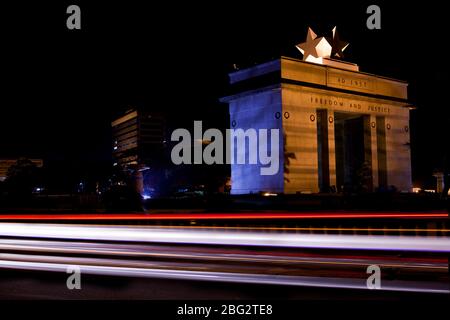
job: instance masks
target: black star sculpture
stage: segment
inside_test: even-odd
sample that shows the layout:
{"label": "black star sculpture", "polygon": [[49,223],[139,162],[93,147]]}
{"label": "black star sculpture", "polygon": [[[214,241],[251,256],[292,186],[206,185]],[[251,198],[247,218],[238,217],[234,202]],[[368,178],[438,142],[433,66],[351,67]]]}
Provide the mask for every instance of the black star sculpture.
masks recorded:
{"label": "black star sculpture", "polygon": [[330,44],[331,44],[332,48],[331,57],[333,58],[337,57],[335,58],[343,59],[344,57],[343,51],[348,47],[349,43],[344,41],[340,40],[338,32],[336,27],[334,27],[332,31],[332,37],[328,38],[327,39]]}

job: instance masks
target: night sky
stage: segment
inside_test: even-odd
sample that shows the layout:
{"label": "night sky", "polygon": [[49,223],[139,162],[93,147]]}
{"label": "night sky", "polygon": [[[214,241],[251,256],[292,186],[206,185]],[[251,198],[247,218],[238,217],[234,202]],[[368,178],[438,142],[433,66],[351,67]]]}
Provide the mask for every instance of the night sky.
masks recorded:
{"label": "night sky", "polygon": [[[346,1],[275,1],[271,4],[259,1],[194,1],[155,3],[148,1],[143,2],[79,1],[47,3],[23,2],[1,6],[2,89],[1,93],[0,158],[21,156],[42,157],[49,162],[82,170],[94,164],[109,164],[111,156],[110,122],[113,115],[128,105],[141,105],[151,109],[170,110],[170,116],[186,123],[185,127],[192,127],[192,120],[204,120],[213,126],[227,126],[227,106],[217,102],[227,89],[227,74],[233,64],[243,67],[266,61],[283,55],[302,58],[294,45],[304,41],[308,25],[320,36],[329,33],[336,24],[341,38],[350,42],[345,60],[359,64],[361,71],[409,81],[409,100],[419,109],[413,112],[411,126],[414,181],[427,181],[434,169],[442,167],[444,155],[450,148],[449,130],[450,126],[449,73],[447,14],[441,2],[414,3],[410,1],[391,3],[369,1],[352,4]],[[82,12],[82,31],[66,30],[66,7],[71,4],[79,4]],[[382,30],[366,29],[366,6],[376,3],[382,8]]]}

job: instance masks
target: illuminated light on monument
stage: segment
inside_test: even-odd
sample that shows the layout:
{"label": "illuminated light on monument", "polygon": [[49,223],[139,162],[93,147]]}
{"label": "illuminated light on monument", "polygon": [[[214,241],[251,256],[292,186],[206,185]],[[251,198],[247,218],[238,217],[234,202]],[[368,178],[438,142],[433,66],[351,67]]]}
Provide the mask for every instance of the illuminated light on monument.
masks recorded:
{"label": "illuminated light on monument", "polygon": [[311,28],[308,28],[307,37],[306,42],[300,44],[296,46],[299,51],[303,54],[303,60],[308,62],[321,63],[323,58],[330,58],[332,50],[332,48],[328,41],[325,37],[319,37],[315,34]]}
{"label": "illuminated light on monument", "polygon": [[303,61],[342,68],[355,71],[360,71],[357,65],[345,62],[337,59],[344,59],[343,51],[349,46],[349,43],[341,40],[337,31],[337,27],[332,28],[332,37],[318,37],[311,28],[308,28],[306,41],[297,45],[297,49],[303,54]]}
{"label": "illuminated light on monument", "polygon": [[319,37],[309,28],[306,41],[296,46],[303,55],[303,60],[285,57],[230,73],[232,94],[220,100],[229,104],[231,128],[280,129],[280,173],[272,176],[260,176],[258,166],[244,165],[231,165],[232,194],[240,194],[264,192],[275,193],[305,193],[355,191],[368,192],[395,187],[399,191],[412,191],[410,149],[409,116],[410,104],[407,99],[407,82],[360,72],[358,65],[340,60],[348,43],[340,40],[335,27],[332,38]]}
{"label": "illuminated light on monument", "polygon": [[[193,145],[191,142],[192,138],[189,130],[182,128],[174,130],[171,136],[171,141],[179,142],[172,148],[171,155],[172,163],[177,165],[184,164],[222,164],[253,165],[258,166],[260,175],[274,175],[279,173],[279,140],[280,135],[278,129],[261,129],[257,130],[250,128],[244,131],[242,128],[234,129],[225,129],[225,138],[220,130],[211,128],[202,133],[202,121],[194,121],[194,136]],[[191,151],[193,148],[193,157]],[[206,145],[205,149],[202,145]]]}

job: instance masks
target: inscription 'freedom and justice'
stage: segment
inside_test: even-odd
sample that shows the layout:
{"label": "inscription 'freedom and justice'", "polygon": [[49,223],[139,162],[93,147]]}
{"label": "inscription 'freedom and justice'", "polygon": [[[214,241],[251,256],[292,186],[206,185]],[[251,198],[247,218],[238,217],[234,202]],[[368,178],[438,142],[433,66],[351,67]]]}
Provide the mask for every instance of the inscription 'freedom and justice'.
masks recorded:
{"label": "inscription 'freedom and justice'", "polygon": [[360,103],[348,102],[327,97],[320,97],[311,95],[310,102],[315,105],[342,108],[340,109],[347,109],[348,111],[371,112],[376,112],[380,113],[389,114],[390,112],[390,108],[386,106],[381,106],[377,105]]}

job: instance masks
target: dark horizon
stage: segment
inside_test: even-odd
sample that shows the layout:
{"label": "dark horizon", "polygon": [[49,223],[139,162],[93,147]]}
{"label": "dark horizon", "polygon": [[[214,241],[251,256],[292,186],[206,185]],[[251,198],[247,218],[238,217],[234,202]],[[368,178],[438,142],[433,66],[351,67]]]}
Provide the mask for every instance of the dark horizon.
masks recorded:
{"label": "dark horizon", "polygon": [[447,131],[450,124],[450,111],[442,97],[446,92],[448,66],[442,53],[445,36],[445,13],[438,5],[425,8],[415,3],[378,3],[382,11],[382,30],[366,29],[366,8],[372,2],[364,2],[351,6],[340,3],[322,4],[305,3],[264,6],[257,2],[238,4],[229,1],[213,7],[201,4],[174,4],[165,8],[133,4],[125,6],[107,2],[95,4],[77,1],[82,11],[82,31],[68,31],[65,26],[67,2],[54,5],[38,4],[15,5],[8,9],[5,23],[16,29],[14,34],[4,34],[5,63],[3,75],[6,86],[2,99],[4,121],[0,130],[0,158],[23,156],[39,157],[75,168],[91,163],[108,163],[111,158],[110,120],[119,110],[138,105],[153,109],[170,110],[169,115],[190,129],[193,120],[202,120],[221,129],[228,124],[227,106],[217,100],[228,91],[227,75],[233,64],[244,67],[283,56],[302,58],[295,45],[304,41],[308,25],[319,35],[328,35],[336,24],[342,39],[350,42],[344,61],[358,63],[360,71],[403,80],[409,83],[409,101],[418,108],[411,113],[411,135],[413,182],[433,182],[431,175],[434,169],[442,168],[445,154],[450,148]]}

